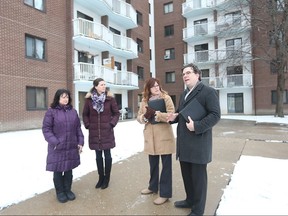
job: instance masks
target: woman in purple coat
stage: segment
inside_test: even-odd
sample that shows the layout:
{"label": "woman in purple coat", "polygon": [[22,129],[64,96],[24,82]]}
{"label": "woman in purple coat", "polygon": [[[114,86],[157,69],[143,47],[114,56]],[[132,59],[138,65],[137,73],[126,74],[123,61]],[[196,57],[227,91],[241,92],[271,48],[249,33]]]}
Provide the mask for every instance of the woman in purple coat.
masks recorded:
{"label": "woman in purple coat", "polygon": [[[106,91],[106,83],[102,78],[98,78],[93,81],[93,86],[90,91],[87,93],[82,115],[85,128],[89,130],[89,148],[96,151],[96,163],[99,176],[99,179],[95,187],[103,189],[107,188],[110,180],[110,176],[112,165],[111,149],[115,147],[115,141],[114,132],[113,128],[115,127],[119,120],[120,112],[116,101],[114,97],[110,93]],[[104,169],[103,155],[102,157],[103,151],[105,158],[105,167]]]}
{"label": "woman in purple coat", "polygon": [[69,90],[63,89],[58,89],[55,94],[54,99],[50,107],[45,114],[43,122],[42,131],[45,139],[48,143],[48,150],[46,170],[54,172],[53,177],[54,184],[58,201],[62,203],[75,199],[75,194],[71,191],[72,181],[73,180],[72,169],[76,168],[80,163],[80,157],[79,153],[81,153],[84,142],[84,137],[81,128],[80,118],[79,117],[76,110],[72,107],[71,103],[72,101]]}

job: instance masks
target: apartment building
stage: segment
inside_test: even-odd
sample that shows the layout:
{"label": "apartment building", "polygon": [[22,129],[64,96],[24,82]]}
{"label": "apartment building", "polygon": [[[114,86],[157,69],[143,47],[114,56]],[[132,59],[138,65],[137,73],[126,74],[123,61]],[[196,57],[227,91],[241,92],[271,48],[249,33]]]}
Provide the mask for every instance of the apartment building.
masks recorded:
{"label": "apartment building", "polygon": [[59,88],[72,88],[73,78],[71,71],[73,71],[72,52],[72,1],[19,0],[0,0],[0,56],[1,61],[0,74],[0,132],[14,130],[37,128],[41,126],[44,114],[53,99],[55,91]]}

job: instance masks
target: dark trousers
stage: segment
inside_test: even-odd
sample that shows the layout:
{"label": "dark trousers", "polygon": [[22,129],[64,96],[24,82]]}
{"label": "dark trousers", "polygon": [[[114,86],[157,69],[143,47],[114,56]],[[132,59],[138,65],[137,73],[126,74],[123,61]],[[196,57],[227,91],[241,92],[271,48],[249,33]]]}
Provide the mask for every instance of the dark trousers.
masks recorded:
{"label": "dark trousers", "polygon": [[149,185],[148,189],[156,193],[158,192],[158,188],[160,188],[160,192],[159,193],[160,197],[167,198],[171,198],[172,196],[172,157],[171,153],[166,155],[161,155],[162,167],[160,178],[160,182],[159,179],[159,160],[160,156],[158,155],[149,155],[150,175]]}
{"label": "dark trousers", "polygon": [[110,149],[106,149],[108,150],[95,150],[96,154],[96,159],[103,159],[102,154],[103,151],[104,153],[105,159],[112,159],[111,154],[111,153]]}
{"label": "dark trousers", "polygon": [[207,164],[197,164],[180,161],[181,171],[185,189],[186,195],[186,200],[190,203],[192,204],[192,210],[195,214],[199,215],[203,215],[204,213],[206,201],[207,191]]}

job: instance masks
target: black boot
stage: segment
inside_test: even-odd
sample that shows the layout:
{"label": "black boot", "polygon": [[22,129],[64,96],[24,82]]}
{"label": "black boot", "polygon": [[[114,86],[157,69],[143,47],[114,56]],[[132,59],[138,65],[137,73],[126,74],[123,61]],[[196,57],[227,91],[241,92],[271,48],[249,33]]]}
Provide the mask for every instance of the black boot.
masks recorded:
{"label": "black boot", "polygon": [[72,170],[65,172],[64,173],[64,190],[69,201],[70,200],[74,200],[76,198],[75,195],[71,190],[71,188],[73,180]]}
{"label": "black boot", "polygon": [[55,189],[56,191],[56,195],[59,202],[64,203],[68,201],[68,199],[65,192],[64,191],[64,180],[62,174],[62,172],[54,172],[53,180]]}
{"label": "black boot", "polygon": [[103,160],[102,158],[100,159],[96,159],[97,168],[99,177],[99,179],[95,187],[96,188],[100,188],[102,186],[104,179],[104,169],[103,164]]}
{"label": "black boot", "polygon": [[110,176],[112,165],[112,158],[110,159],[106,159],[105,157],[105,175],[103,185],[102,183],[101,189],[104,189],[108,187],[110,180]]}

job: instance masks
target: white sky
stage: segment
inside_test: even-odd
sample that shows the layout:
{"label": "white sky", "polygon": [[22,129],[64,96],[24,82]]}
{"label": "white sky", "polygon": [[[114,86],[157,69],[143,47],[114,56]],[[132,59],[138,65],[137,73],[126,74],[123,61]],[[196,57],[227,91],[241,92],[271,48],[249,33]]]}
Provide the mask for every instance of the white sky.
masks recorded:
{"label": "white sky", "polygon": [[[288,215],[288,172],[282,172],[288,168],[288,159],[284,160],[269,158],[246,156],[241,156],[240,160],[236,163],[234,171],[229,184],[225,189],[219,207],[216,215]],[[53,173],[45,171],[47,150],[47,144],[43,137],[41,129],[10,132],[0,133],[0,169],[2,174],[0,188],[0,210],[5,207],[18,202],[22,201],[53,188]],[[139,124],[135,119],[131,121],[119,122],[115,128],[116,146],[112,151],[113,163],[123,160],[143,150],[143,136],[142,132],[143,126]],[[95,170],[95,152],[89,149],[87,140],[88,136],[87,130],[83,127],[83,131],[85,138],[85,143],[81,157],[81,165],[73,170],[74,180]],[[222,116],[222,119],[230,119],[253,120],[257,122],[288,123],[288,118],[275,118],[272,116],[236,116]],[[136,143],[134,138],[127,139],[127,128],[130,135],[131,134],[138,139]],[[174,133],[176,136],[176,125],[173,125]],[[13,187],[8,187],[8,185],[13,185]],[[21,184],[18,183],[21,178]]]}

